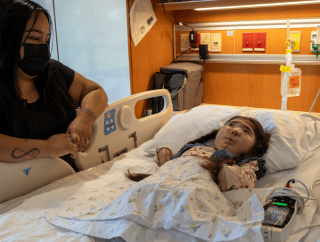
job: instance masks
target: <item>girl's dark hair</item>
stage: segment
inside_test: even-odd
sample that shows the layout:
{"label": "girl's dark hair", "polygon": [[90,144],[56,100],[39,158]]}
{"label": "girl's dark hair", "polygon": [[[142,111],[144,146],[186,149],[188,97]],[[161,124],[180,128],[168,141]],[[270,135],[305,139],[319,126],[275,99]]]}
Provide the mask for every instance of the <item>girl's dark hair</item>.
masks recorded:
{"label": "girl's dark hair", "polygon": [[[0,3],[0,110],[3,111],[3,117],[10,126],[8,132],[10,136],[25,138],[32,138],[34,135],[34,125],[28,116],[23,100],[21,98],[21,92],[14,77],[20,55],[20,48],[23,36],[27,23],[30,19],[33,13],[35,13],[35,19],[33,26],[41,13],[45,14],[48,20],[50,28],[50,33],[52,33],[52,22],[48,11],[38,4],[29,0],[1,0]],[[50,62],[45,71],[34,79],[35,86],[42,97],[48,110],[49,110],[62,120],[65,121],[75,116],[75,109],[76,107],[72,98],[69,94],[66,86],[63,85],[59,76],[52,72]],[[50,39],[49,44],[50,47]]]}
{"label": "girl's dark hair", "polygon": [[[243,160],[248,158],[259,157],[259,158],[263,156],[267,150],[271,135],[263,130],[263,128],[260,123],[256,119],[248,117],[238,116],[234,116],[225,123],[227,123],[234,119],[242,119],[250,121],[252,124],[252,128],[256,137],[256,141],[253,147],[246,153],[241,154],[232,159],[211,158],[206,162],[200,164],[203,168],[207,169],[215,182],[218,183],[217,178],[218,173],[221,168],[223,164],[232,165],[237,163]],[[216,129],[211,132],[210,133],[199,138],[189,142],[188,144],[202,143],[215,138],[219,130],[220,129]],[[126,177],[134,181],[139,181],[151,175],[150,174],[130,173],[129,170],[125,174]]]}
{"label": "girl's dark hair", "polygon": [[[232,165],[236,164],[241,161],[248,158],[258,157],[258,158],[262,157],[265,153],[267,151],[271,135],[269,133],[265,132],[259,121],[253,118],[241,116],[234,116],[225,123],[227,123],[234,119],[242,119],[247,120],[253,124],[252,128],[254,132],[256,139],[254,146],[247,152],[242,154],[238,155],[232,159],[209,158],[209,161],[201,164],[202,167],[208,170],[211,176],[216,183],[218,183],[217,178],[218,173],[221,168],[223,164]],[[207,135],[203,136],[196,140],[192,143],[203,142],[209,140],[215,137],[219,130],[215,130]]]}

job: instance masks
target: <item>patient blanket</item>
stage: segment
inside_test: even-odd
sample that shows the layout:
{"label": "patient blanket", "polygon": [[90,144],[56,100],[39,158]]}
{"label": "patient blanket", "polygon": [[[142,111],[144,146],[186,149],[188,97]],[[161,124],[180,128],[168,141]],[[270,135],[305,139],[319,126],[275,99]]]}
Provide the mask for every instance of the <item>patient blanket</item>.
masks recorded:
{"label": "patient blanket", "polygon": [[[261,202],[269,191],[268,189],[241,189],[222,193],[212,179],[207,171],[199,165],[203,158],[191,156],[186,156],[169,161],[162,166],[151,176],[131,186],[124,192],[93,213],[91,208],[98,208],[92,205],[85,210],[83,206],[84,201],[80,194],[63,207],[46,210],[45,215],[48,222],[55,226],[84,234],[106,239],[121,237],[127,241],[170,241],[177,232],[182,240],[187,241],[263,241],[260,231],[261,222],[264,216],[263,208]],[[107,193],[108,183],[105,187],[101,187],[99,192]],[[91,198],[90,204],[94,203],[95,198]]]}

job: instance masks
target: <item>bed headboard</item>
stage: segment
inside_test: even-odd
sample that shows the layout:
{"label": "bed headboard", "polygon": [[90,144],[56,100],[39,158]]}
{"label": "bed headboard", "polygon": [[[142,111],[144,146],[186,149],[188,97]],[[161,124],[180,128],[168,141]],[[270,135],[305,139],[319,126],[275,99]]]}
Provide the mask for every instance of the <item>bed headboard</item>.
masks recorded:
{"label": "bed headboard", "polygon": [[[159,89],[135,94],[117,101],[110,103],[104,111],[98,118],[93,126],[93,134],[92,143],[89,149],[84,153],[78,153],[75,163],[79,170],[83,170],[111,160],[115,157],[137,147],[141,144],[153,138],[153,137],[164,124],[168,122],[173,115],[173,109],[170,94],[166,89]],[[164,97],[164,107],[162,111],[156,114],[137,119],[135,115],[135,106],[138,101],[156,97]]]}

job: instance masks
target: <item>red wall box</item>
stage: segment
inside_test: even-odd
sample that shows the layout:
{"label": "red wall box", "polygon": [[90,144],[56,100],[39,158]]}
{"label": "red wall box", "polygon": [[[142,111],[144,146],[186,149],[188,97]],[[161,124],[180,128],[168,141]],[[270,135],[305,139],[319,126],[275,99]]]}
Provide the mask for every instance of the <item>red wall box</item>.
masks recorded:
{"label": "red wall box", "polygon": [[242,36],[242,51],[245,52],[253,52],[254,46],[254,33],[243,33]]}
{"label": "red wall box", "polygon": [[254,51],[257,52],[265,52],[266,50],[266,34],[265,32],[263,33],[255,33],[254,44]]}

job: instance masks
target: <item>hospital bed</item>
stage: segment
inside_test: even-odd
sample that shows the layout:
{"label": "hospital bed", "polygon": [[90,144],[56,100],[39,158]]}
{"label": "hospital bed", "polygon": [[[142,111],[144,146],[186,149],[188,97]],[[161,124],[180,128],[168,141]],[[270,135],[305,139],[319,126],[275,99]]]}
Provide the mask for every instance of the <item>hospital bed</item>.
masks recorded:
{"label": "hospital bed", "polygon": [[[93,143],[87,152],[79,154],[75,161],[77,168],[82,172],[75,173],[67,163],[60,159],[42,159],[16,163],[1,163],[0,176],[0,241],[262,241],[260,230],[263,213],[261,204],[272,188],[282,186],[291,178],[302,181],[308,188],[320,175],[320,113],[312,113],[296,112],[217,105],[201,105],[184,113],[174,114],[169,92],[165,90],[157,90],[136,94],[110,104],[93,125]],[[152,160],[156,146],[169,145],[175,153],[184,144],[207,133],[213,129],[221,127],[226,120],[235,115],[249,116],[258,119],[266,130],[272,134],[270,146],[265,156],[267,172],[266,176],[260,179],[254,189],[242,189],[221,193],[205,171],[194,161],[186,158],[167,163],[159,168]],[[135,106],[138,101],[159,96],[163,97],[165,101],[164,109],[158,114],[137,119],[135,115]],[[309,200],[306,204],[306,209],[295,219],[294,230],[307,225],[320,223],[320,217],[317,213],[317,202]],[[320,236],[319,228],[311,228],[291,235],[286,241],[316,241]],[[136,183],[126,178],[124,174],[128,169],[132,172],[154,174],[143,181]],[[302,186],[297,185],[293,187],[305,195]],[[320,194],[320,190],[315,186],[315,195]]]}

